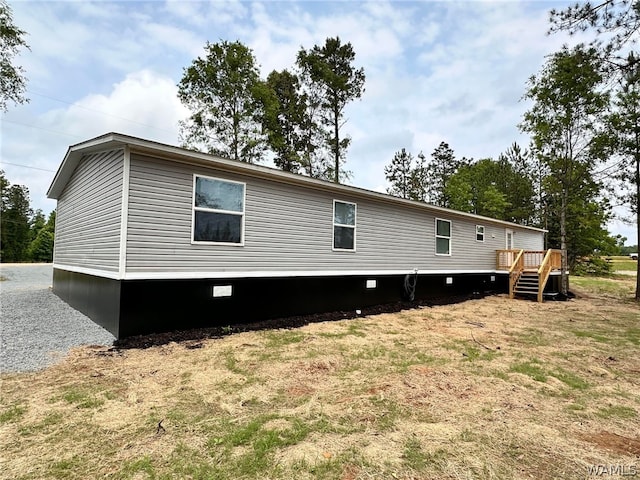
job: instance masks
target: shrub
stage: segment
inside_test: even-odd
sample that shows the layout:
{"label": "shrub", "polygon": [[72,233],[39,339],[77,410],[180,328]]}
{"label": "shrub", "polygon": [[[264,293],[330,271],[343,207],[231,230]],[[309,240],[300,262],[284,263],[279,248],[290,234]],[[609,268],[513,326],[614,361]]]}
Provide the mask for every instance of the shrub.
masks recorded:
{"label": "shrub", "polygon": [[572,271],[573,274],[581,276],[609,276],[612,272],[612,265],[607,259],[596,255],[579,258],[576,262]]}

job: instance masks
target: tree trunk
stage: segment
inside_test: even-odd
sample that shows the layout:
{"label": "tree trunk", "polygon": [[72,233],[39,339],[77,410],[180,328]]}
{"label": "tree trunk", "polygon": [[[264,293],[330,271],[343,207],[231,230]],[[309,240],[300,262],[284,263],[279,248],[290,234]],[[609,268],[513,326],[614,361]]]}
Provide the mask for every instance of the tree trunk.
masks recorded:
{"label": "tree trunk", "polygon": [[566,240],[566,218],[568,199],[568,193],[565,186],[561,194],[560,228],[561,252],[561,285],[560,290],[563,295],[567,295],[569,289],[568,266],[568,256]]}
{"label": "tree trunk", "polygon": [[[636,237],[638,241],[636,243],[636,250],[637,252],[640,245],[640,204],[638,203],[640,199],[640,153],[637,149],[640,144],[640,142],[636,142],[635,169],[636,200]],[[640,258],[638,258],[636,266],[636,281],[635,300],[640,302]]]}
{"label": "tree trunk", "polygon": [[336,107],[334,111],[334,124],[335,146],[334,157],[335,165],[335,169],[334,182],[339,184],[339,166],[340,154],[339,131],[339,112]]}

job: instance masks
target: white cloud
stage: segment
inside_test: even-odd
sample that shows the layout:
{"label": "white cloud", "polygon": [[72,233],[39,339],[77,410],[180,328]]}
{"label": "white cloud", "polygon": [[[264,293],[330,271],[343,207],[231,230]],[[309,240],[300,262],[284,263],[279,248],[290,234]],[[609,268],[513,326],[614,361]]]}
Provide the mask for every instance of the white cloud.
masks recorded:
{"label": "white cloud", "polygon": [[[202,28],[208,28],[221,25],[228,26],[241,20],[247,15],[248,11],[244,3],[240,0],[235,0],[225,1],[219,0],[201,1],[167,0],[165,4],[166,12],[172,17],[171,20],[185,21],[190,24]],[[210,41],[217,41],[217,38]]]}
{"label": "white cloud", "polygon": [[51,111],[40,117],[45,125],[63,125],[75,134],[88,138],[110,131],[115,131],[171,143],[177,143],[178,121],[186,116],[187,112],[177,98],[177,88],[172,79],[158,75],[154,72],[146,70],[128,74],[125,79],[115,84],[108,95],[95,94],[84,97],[68,108]]}
{"label": "white cloud", "polygon": [[[108,94],[90,94],[68,106],[50,110],[43,114],[31,117],[25,115],[15,114],[3,119],[3,134],[22,138],[22,142],[2,142],[2,167],[11,183],[29,185],[33,207],[49,211],[55,208],[55,203],[46,199],[46,192],[68,146],[113,131],[171,144],[178,144],[178,121],[186,117],[188,113],[177,98],[177,87],[172,79],[149,70],[144,70],[130,74],[114,85]],[[9,164],[28,165],[35,168],[29,169]]]}
{"label": "white cloud", "polygon": [[168,49],[181,51],[195,58],[201,53],[204,43],[200,37],[189,30],[171,25],[149,22],[141,25],[141,32],[146,35],[145,43],[150,48],[158,50]]}

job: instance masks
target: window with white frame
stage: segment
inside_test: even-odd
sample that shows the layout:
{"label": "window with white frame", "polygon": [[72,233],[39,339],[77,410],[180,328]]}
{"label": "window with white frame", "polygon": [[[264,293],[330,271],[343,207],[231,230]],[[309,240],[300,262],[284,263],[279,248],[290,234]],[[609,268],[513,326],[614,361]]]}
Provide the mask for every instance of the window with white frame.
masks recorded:
{"label": "window with white frame", "polygon": [[346,250],[355,251],[356,221],[356,204],[334,200],[334,215],[333,226],[334,224],[333,247],[334,250]]}
{"label": "window with white frame", "polygon": [[193,216],[192,225],[193,233],[192,238],[193,242],[234,244],[243,245],[245,189],[245,184],[238,182],[209,177],[194,175]]}
{"label": "window with white frame", "polygon": [[451,221],[442,219],[436,219],[436,255],[451,255]]}
{"label": "window with white frame", "polygon": [[476,225],[476,241],[480,242],[484,242],[485,240],[485,227],[481,225]]}

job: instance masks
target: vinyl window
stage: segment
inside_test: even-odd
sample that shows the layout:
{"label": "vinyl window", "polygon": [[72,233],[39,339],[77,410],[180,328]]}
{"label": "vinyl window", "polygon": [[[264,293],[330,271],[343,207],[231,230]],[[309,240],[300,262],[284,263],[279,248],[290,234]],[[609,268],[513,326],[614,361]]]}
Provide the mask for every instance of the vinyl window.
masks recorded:
{"label": "vinyl window", "polygon": [[246,184],[217,178],[194,175],[193,213],[192,228],[192,242],[197,243],[208,243],[242,245],[244,241],[245,185]]}
{"label": "vinyl window", "polygon": [[356,204],[334,200],[333,227],[333,250],[339,250],[355,251],[356,227]]}
{"label": "vinyl window", "polygon": [[435,237],[436,243],[436,255],[451,255],[451,221],[442,219],[436,219],[436,227],[435,231],[436,233]]}
{"label": "vinyl window", "polygon": [[476,225],[476,241],[480,242],[484,242],[485,240],[485,227],[481,225]]}

